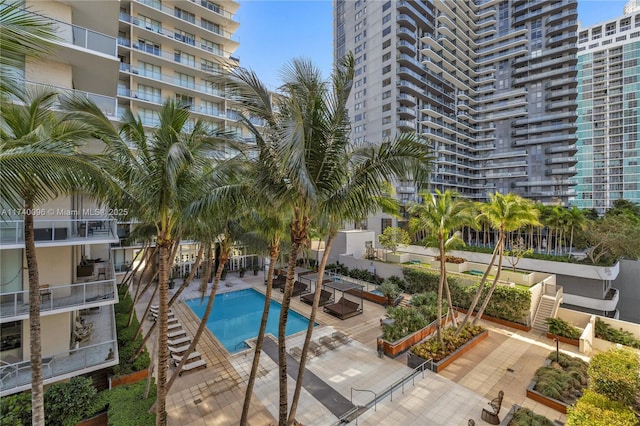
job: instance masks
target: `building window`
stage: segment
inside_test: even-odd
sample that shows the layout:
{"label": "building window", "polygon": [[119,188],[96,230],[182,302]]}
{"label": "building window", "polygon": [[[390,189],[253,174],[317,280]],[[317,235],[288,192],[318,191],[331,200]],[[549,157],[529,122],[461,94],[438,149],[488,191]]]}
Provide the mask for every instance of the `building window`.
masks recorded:
{"label": "building window", "polygon": [[185,87],[193,89],[195,89],[195,77],[187,74],[176,72],[175,75],[176,84]]}
{"label": "building window", "polygon": [[136,97],[142,100],[159,104],[162,103],[161,89],[145,85],[139,84],[137,92]]}
{"label": "building window", "polygon": [[383,6],[382,11],[383,9],[383,12],[387,10],[391,7],[391,1],[387,1]]}
{"label": "building window", "polygon": [[192,13],[186,11],[175,6],[174,11],[174,16],[191,23],[195,23],[195,15]]}
{"label": "building window", "polygon": [[222,10],[220,6],[216,3],[206,0],[201,0],[200,3],[202,6],[208,9],[220,14]]}
{"label": "building window", "polygon": [[222,34],[221,28],[219,24],[214,23],[205,19],[201,19],[201,27],[209,31],[213,32],[217,34]]}
{"label": "building window", "polygon": [[223,54],[222,46],[220,44],[204,39],[202,39],[201,44],[201,48],[206,50],[217,55],[222,56]]}
{"label": "building window", "polygon": [[155,79],[162,79],[161,71],[161,67],[157,65],[152,64],[140,61],[138,63],[138,69],[139,73],[143,76],[148,77]]}
{"label": "building window", "polygon": [[388,28],[383,29],[382,36],[384,37],[390,34],[391,32],[391,27],[386,27]]}
{"label": "building window", "polygon": [[175,39],[191,45],[195,45],[195,35],[175,28],[174,33],[174,37]]}
{"label": "building window", "polygon": [[391,72],[391,66],[390,64],[383,67],[382,72],[382,74],[386,74],[390,72]]}
{"label": "building window", "polygon": [[391,15],[390,13],[386,15],[385,15],[382,20],[382,23],[383,25],[387,23],[391,20]]}
{"label": "building window", "polygon": [[382,45],[383,50],[384,49],[387,48],[391,46],[391,40],[385,40]]}
{"label": "building window", "polygon": [[161,22],[154,20],[143,15],[138,15],[138,23],[134,22],[135,23],[140,25],[149,30],[154,31],[160,33],[162,32],[162,26]]}
{"label": "building window", "polygon": [[382,56],[382,61],[384,62],[391,59],[391,54],[392,53],[388,52]]}
{"label": "building window", "polygon": [[178,50],[175,50],[174,55],[174,61],[182,64],[195,67],[195,56],[186,53]]}
{"label": "building window", "polygon": [[221,71],[221,69],[220,64],[219,64],[215,62],[203,59],[201,59],[201,68],[203,71],[216,73]]}
{"label": "building window", "polygon": [[152,127],[159,125],[159,120],[157,112],[153,110],[149,109],[142,108],[138,108],[138,114],[144,126]]}
{"label": "building window", "polygon": [[388,218],[382,218],[381,221],[381,229],[383,233],[385,229],[389,227],[392,227],[393,225],[392,219]]}
{"label": "building window", "polygon": [[22,342],[21,321],[11,321],[13,322],[2,323],[0,326],[0,352],[2,352],[21,348]]}
{"label": "building window", "polygon": [[160,55],[161,45],[159,44],[144,40],[145,39],[138,39],[137,47],[134,43],[134,47],[138,48],[138,49],[150,54],[152,54],[158,56]]}

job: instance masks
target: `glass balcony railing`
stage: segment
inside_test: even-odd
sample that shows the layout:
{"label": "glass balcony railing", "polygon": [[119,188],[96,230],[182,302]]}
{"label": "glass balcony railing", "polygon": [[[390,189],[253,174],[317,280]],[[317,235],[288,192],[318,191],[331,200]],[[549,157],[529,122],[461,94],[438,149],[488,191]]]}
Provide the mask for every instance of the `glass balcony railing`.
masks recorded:
{"label": "glass balcony railing", "polygon": [[[94,323],[94,328],[90,341],[83,343],[66,351],[46,356],[42,358],[44,384],[53,383],[80,374],[86,373],[115,365],[119,362],[119,357],[116,336],[114,309],[111,307],[84,317]],[[0,361],[0,397],[30,389],[31,385],[31,369],[30,360],[15,362]]]}
{"label": "glass balcony railing", "polygon": [[[37,245],[51,243],[54,245],[61,242],[74,242],[85,243],[93,241],[97,241],[118,242],[116,231],[117,224],[115,219],[95,218],[97,219],[38,220],[34,220],[34,236]],[[24,244],[24,220],[0,220],[0,247],[7,245]]]}
{"label": "glass balcony railing", "polygon": [[[41,285],[41,314],[54,313],[61,310],[68,311],[72,308],[86,309],[117,302],[117,297],[114,268],[112,264],[101,263],[95,265],[105,265],[93,269],[94,275],[87,278],[87,282],[82,282],[65,285]],[[0,318],[16,320],[28,318],[29,312],[29,289],[15,292],[0,293]],[[46,274],[42,274],[40,278],[41,282],[46,282]]]}

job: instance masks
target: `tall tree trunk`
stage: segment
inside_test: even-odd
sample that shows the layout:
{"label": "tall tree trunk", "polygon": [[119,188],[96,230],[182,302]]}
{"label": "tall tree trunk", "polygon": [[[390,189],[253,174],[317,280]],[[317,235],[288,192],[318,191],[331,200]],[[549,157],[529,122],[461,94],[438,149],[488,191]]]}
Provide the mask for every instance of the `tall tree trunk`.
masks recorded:
{"label": "tall tree trunk", "polygon": [[[153,247],[155,248],[148,258],[146,249],[144,254],[145,262],[145,266],[144,266],[137,283],[136,290],[132,298],[133,302],[130,309],[130,314],[127,326],[130,326],[132,322],[133,314],[135,311],[135,305],[139,297],[142,285],[142,281],[145,274],[152,262],[148,261],[149,258],[154,258],[157,251],[157,247]],[[153,281],[153,278],[157,275],[157,271],[149,281],[148,279],[147,284]],[[135,286],[135,275],[133,283]]]}
{"label": "tall tree trunk", "polygon": [[[169,265],[169,254],[174,243],[170,239],[167,230],[169,223],[162,223],[162,229],[157,238],[157,244],[159,251],[159,280],[158,284],[159,290],[159,306],[157,323],[158,329],[157,387],[156,416],[156,426],[166,426],[166,402],[167,390],[166,386],[167,374],[167,364],[169,357],[167,339],[168,341],[168,287]],[[162,221],[168,222],[168,218],[165,216]]]}
{"label": "tall tree trunk", "polygon": [[321,261],[318,266],[315,292],[307,330],[303,346],[295,388],[288,419],[288,424],[293,425],[302,388],[303,380],[307,358],[314,328],[314,325],[320,300],[321,290],[321,286],[324,279],[324,271],[326,266],[333,241],[335,237],[335,233],[330,233],[328,237]]}
{"label": "tall tree trunk", "polygon": [[443,291],[444,283],[446,276],[446,260],[444,242],[444,235],[440,232],[438,235],[438,240],[440,255],[440,276],[438,285],[437,300],[437,338],[440,345],[443,345],[442,328],[442,311]]}
{"label": "tall tree trunk", "polygon": [[456,338],[460,333],[469,320],[480,298],[484,288],[485,283],[493,265],[498,252],[498,245],[494,249],[490,262],[488,265],[486,270],[482,277],[477,291],[469,307],[467,312],[462,321],[458,326],[455,334]]}
{"label": "tall tree trunk", "polygon": [[482,305],[472,323],[475,326],[482,316],[491,298],[492,294],[496,287],[501,273],[502,266],[503,260],[504,246],[505,242],[504,231],[502,231],[498,242],[499,252],[498,265],[497,272],[490,288],[484,300]]}
{"label": "tall tree trunk", "polygon": [[572,253],[572,250],[574,234],[574,228],[575,227],[571,226],[570,239],[569,251],[569,255],[573,254]]}
{"label": "tall tree trunk", "polygon": [[212,272],[213,264],[213,260],[212,245],[210,242],[206,242],[206,261],[205,270],[203,276],[201,277],[199,289],[201,294],[201,299],[204,299],[208,285],[210,276]]}
{"label": "tall tree trunk", "polygon": [[[157,271],[147,282],[141,292],[137,292],[132,302],[132,306],[130,310],[128,322],[127,327],[131,326],[135,312],[135,306],[139,301],[141,295],[145,294],[148,289],[151,285],[157,276],[158,276],[159,272]],[[148,303],[143,318],[145,318],[151,305],[151,301],[153,300],[153,295]],[[140,321],[139,325],[134,338],[137,338],[137,336],[140,332],[142,328],[142,321]],[[138,290],[142,285],[139,283]]]}
{"label": "tall tree trunk", "polygon": [[[143,315],[142,315],[135,333],[133,338],[134,342],[142,332],[144,320],[149,314],[152,305],[154,301],[159,288],[160,286],[156,285],[146,305]],[[154,281],[151,280],[150,283]]]}
{"label": "tall tree trunk", "polygon": [[267,325],[269,311],[270,307],[274,272],[275,268],[275,264],[279,255],[280,243],[279,239],[275,237],[270,247],[270,260],[269,269],[267,275],[267,285],[263,310],[260,327],[256,341],[253,360],[246,391],[240,423],[241,426],[246,426],[248,421],[249,412],[253,391],[258,370],[260,357]]}
{"label": "tall tree trunk", "polygon": [[[137,274],[141,264],[141,262],[138,262],[134,268],[133,265],[133,261],[136,259],[134,258],[131,263],[124,276],[120,284],[120,286],[128,286],[129,281],[133,278],[135,278],[136,274]],[[148,244],[149,244],[146,240],[143,244],[143,245],[141,250],[145,253],[148,248]]]}
{"label": "tall tree trunk", "polygon": [[[200,265],[202,257],[203,251],[204,246],[201,244],[200,248],[197,255],[194,265],[194,267],[188,277],[184,280],[182,284],[179,288],[170,299],[168,304],[168,308],[172,308],[171,307],[181,294],[183,290],[187,288],[193,279],[197,270]],[[146,343],[152,334],[155,329],[157,322],[153,322],[150,327],[148,331],[145,335],[140,345],[136,351],[133,355],[130,361],[133,362],[142,352],[145,347]],[[150,304],[148,305],[146,312],[150,309]],[[153,300],[153,296],[151,299]]]}
{"label": "tall tree trunk", "polygon": [[188,358],[195,348],[204,330],[207,326],[207,322],[211,312],[223,270],[229,258],[230,248],[230,243],[226,239],[223,243],[223,247],[220,253],[220,257],[217,271],[210,293],[208,302],[203,316],[200,322],[197,330],[186,352],[182,355],[182,359],[173,373],[166,386],[166,392],[168,392],[178,376],[184,365],[188,362]]}
{"label": "tall tree trunk", "polygon": [[27,263],[29,283],[29,307],[30,343],[31,387],[32,415],[32,424],[40,426],[45,424],[44,410],[44,397],[42,367],[41,324],[40,312],[41,304],[41,298],[39,286],[39,275],[35,244],[34,227],[34,217],[32,213],[34,208],[33,201],[29,198],[25,197],[24,233],[25,241],[25,254]]}
{"label": "tall tree trunk", "polygon": [[453,327],[457,327],[457,322],[455,313],[456,313],[452,303],[452,299],[449,285],[448,280],[448,279],[445,275],[445,279],[444,283],[446,292],[448,307],[451,318],[451,323]]}
{"label": "tall tree trunk", "polygon": [[282,303],[279,321],[278,332],[278,342],[279,386],[279,426],[286,426],[288,418],[287,366],[286,357],[286,327],[294,283],[296,262],[300,247],[306,239],[309,225],[309,218],[302,216],[299,208],[296,208],[294,219],[291,225],[291,248],[288,261],[287,276]]}

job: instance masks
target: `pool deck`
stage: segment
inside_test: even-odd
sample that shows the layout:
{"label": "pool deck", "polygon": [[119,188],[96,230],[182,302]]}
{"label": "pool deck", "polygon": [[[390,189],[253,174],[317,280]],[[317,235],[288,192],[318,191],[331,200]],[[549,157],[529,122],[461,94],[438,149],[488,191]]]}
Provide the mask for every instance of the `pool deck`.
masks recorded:
{"label": "pool deck", "polygon": [[[505,395],[500,417],[504,417],[514,403],[526,407],[553,420],[566,421],[566,415],[541,405],[527,398],[525,392],[534,372],[555,347],[552,341],[535,331],[526,332],[482,322],[490,331],[489,337],[440,374],[426,372],[404,385],[404,392],[394,391],[393,400],[388,396],[358,418],[358,424],[367,425],[385,424],[466,425],[471,418],[479,425],[484,424],[480,417],[482,409],[503,389]],[[406,365],[406,357],[402,355],[395,359],[377,357],[376,339],[380,334],[380,320],[384,315],[384,307],[365,301],[364,314],[342,320],[318,310],[313,341],[338,330],[350,336],[352,340],[307,361],[307,370],[346,399],[357,405],[363,405],[372,399],[372,392],[380,394],[392,384],[412,372]],[[231,356],[209,332],[205,330],[197,348],[207,362],[206,368],[186,373],[176,380],[167,397],[168,425],[238,425],[244,399],[245,390],[253,356],[250,350]],[[278,412],[278,376],[277,363],[263,351],[250,412],[249,425],[276,425]],[[305,426],[337,424],[338,418],[307,389],[303,389],[296,417]],[[193,282],[172,308],[190,338],[195,334],[199,320],[183,301],[199,297],[198,282]],[[231,272],[219,288],[219,293],[251,287],[264,293],[263,275],[254,276],[249,273],[242,279]],[[290,308],[308,317],[312,307],[293,297]],[[295,346],[302,347],[305,332],[287,337],[287,350]],[[577,348],[561,343],[561,351],[576,355]],[[139,317],[143,312],[149,295],[136,305]],[[290,378],[288,382],[289,399],[293,393],[295,382]],[[277,289],[273,294],[275,300],[280,301],[283,295]],[[360,393],[353,388],[368,390]]]}

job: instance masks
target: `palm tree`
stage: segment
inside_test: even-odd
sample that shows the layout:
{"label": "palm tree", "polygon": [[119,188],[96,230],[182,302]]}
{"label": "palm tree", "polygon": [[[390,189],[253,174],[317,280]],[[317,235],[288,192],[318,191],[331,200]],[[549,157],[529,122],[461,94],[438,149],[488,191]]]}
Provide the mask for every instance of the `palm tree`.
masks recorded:
{"label": "palm tree", "polygon": [[96,157],[80,152],[80,142],[91,139],[91,128],[67,115],[55,115],[51,109],[57,101],[58,95],[51,91],[26,89],[23,93],[12,93],[18,102],[2,102],[0,106],[0,182],[0,198],[16,211],[23,212],[24,224],[25,252],[29,281],[30,348],[33,424],[44,424],[44,407],[40,329],[40,308],[39,275],[34,234],[34,208],[61,195],[85,190],[97,197],[103,197],[109,188],[109,179],[102,171]]}
{"label": "palm tree", "polygon": [[583,231],[587,229],[588,220],[585,216],[583,211],[574,206],[568,210],[567,221],[567,225],[570,229],[570,234],[569,255],[573,254],[572,253],[574,237],[574,230],[577,228]]}
{"label": "palm tree", "polygon": [[[437,312],[438,317],[437,334],[439,342],[443,343],[441,331],[443,288],[447,281],[446,258],[446,251],[457,244],[464,244],[461,239],[459,229],[473,224],[473,218],[470,213],[470,204],[464,199],[459,197],[454,191],[448,190],[442,193],[437,189],[435,194],[424,193],[420,195],[424,204],[413,204],[408,211],[414,216],[410,220],[410,227],[414,232],[425,231],[436,239],[427,238],[427,244],[431,243],[434,246],[438,247],[440,255],[440,278],[438,287]],[[447,283],[447,297],[450,311],[453,319],[453,308],[449,289]]]}
{"label": "palm tree", "polygon": [[498,265],[495,277],[473,322],[475,324],[482,316],[497,284],[501,273],[505,244],[508,233],[528,225],[537,224],[539,213],[533,206],[531,201],[512,193],[504,195],[497,192],[490,195],[490,201],[481,207],[481,215],[489,224],[491,228],[498,231],[498,239],[495,246],[490,264],[485,272],[469,309],[458,329],[458,332],[462,330],[474,310],[483,291],[486,280],[497,255],[498,259]]}
{"label": "palm tree", "polygon": [[15,81],[21,77],[14,71],[21,69],[24,65],[25,56],[33,58],[41,57],[52,52],[54,47],[52,42],[59,39],[52,21],[42,16],[32,13],[29,8],[25,8],[23,3],[17,1],[13,2],[2,0],[0,4],[0,54],[0,91],[4,94],[10,94],[16,91],[20,85]]}

